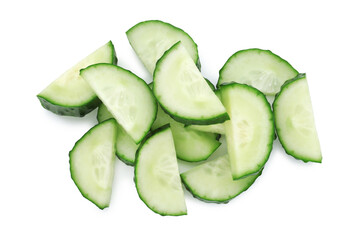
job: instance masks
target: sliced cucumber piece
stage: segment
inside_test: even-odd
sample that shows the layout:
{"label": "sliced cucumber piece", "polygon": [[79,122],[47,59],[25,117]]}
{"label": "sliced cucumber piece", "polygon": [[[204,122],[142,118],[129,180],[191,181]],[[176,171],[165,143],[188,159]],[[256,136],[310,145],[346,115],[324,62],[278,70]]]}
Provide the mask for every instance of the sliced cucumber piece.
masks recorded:
{"label": "sliced cucumber piece", "polygon": [[174,143],[169,125],[165,125],[154,132],[146,139],[142,143],[136,155],[135,170],[135,175],[134,179],[139,196],[146,205],[153,211],[161,215],[185,215],[187,212],[177,161]]}
{"label": "sliced cucumber piece", "polygon": [[[116,146],[115,144],[116,150],[116,154],[118,158],[128,165],[134,165],[136,152],[140,144],[136,144],[134,141],[118,123],[117,125],[117,133]],[[99,123],[104,121],[113,117],[104,104],[100,104],[100,105],[98,109],[97,118],[99,122]]]}
{"label": "sliced cucumber piece", "polygon": [[158,107],[157,117],[152,127],[152,131],[166,124],[170,124],[170,126],[173,136],[176,152],[178,158],[184,161],[193,162],[197,162],[205,160],[219,147],[221,143],[217,139],[217,134],[201,132],[187,128],[181,123],[175,121],[160,108],[162,107]]}
{"label": "sliced cucumber piece", "polygon": [[205,125],[223,122],[229,118],[224,107],[204,79],[199,71],[196,67],[186,50],[179,41],[167,51],[164,54],[158,62],[154,74],[154,84],[153,91],[158,101],[164,110],[173,118],[177,121],[187,124],[192,124]]}
{"label": "sliced cucumber piece", "polygon": [[181,178],[186,188],[191,192],[193,196],[201,200],[208,202],[226,203],[248,189],[261,174],[261,170],[257,173],[238,180],[233,180],[230,167],[228,155],[223,155],[213,160],[197,166],[181,174]]}
{"label": "sliced cucumber piece", "polygon": [[76,116],[80,117],[85,115],[94,109],[101,103],[94,92],[90,87],[79,75],[79,70],[95,63],[111,63],[116,64],[117,60],[113,44],[110,40],[109,42],[89,55],[67,71],[54,81],[41,92],[37,96],[44,108],[56,114],[61,115]]}
{"label": "sliced cucumber piece", "polygon": [[89,84],[94,91],[117,121],[125,130],[137,144],[143,139],[150,129],[155,119],[157,110],[157,104],[151,90],[144,81],[131,72],[122,68],[121,67],[109,64],[95,64],[81,70],[80,74]]}
{"label": "sliced cucumber piece", "polygon": [[150,73],[153,74],[155,67],[156,63],[160,58],[166,50],[167,50],[177,42],[181,41],[186,49],[193,60],[193,62],[197,64],[200,70],[200,63],[198,53],[197,45],[193,40],[187,33],[180,29],[168,23],[156,20],[150,20],[148,21],[141,22],[130,28],[126,33],[128,39],[132,47],[142,62]]}
{"label": "sliced cucumber piece", "polygon": [[220,90],[223,103],[226,108],[231,120],[225,122],[226,139],[228,146],[228,151],[233,179],[239,179],[258,172],[265,164],[269,157],[272,148],[274,137],[274,129],[273,116],[270,105],[263,94],[259,90],[247,85],[235,83],[221,86]]}
{"label": "sliced cucumber piece", "polygon": [[307,80],[305,74],[300,74],[296,77],[288,81],[282,86],[281,90],[274,100],[273,107],[275,120],[275,124],[278,137],[287,154],[292,156],[305,162],[311,161],[314,162],[322,162],[322,156],[314,119],[312,105]]}
{"label": "sliced cucumber piece", "polygon": [[267,95],[274,95],[279,92],[280,88],[285,81],[296,76],[298,73],[288,62],[277,55],[268,50],[256,49],[241,50],[232,55],[221,69],[219,73],[219,78],[217,86],[218,88],[221,84],[235,82],[246,84],[256,88]]}
{"label": "sliced cucumber piece", "polygon": [[71,177],[83,196],[92,202],[101,209],[108,207],[110,202],[114,172],[115,154],[116,122],[114,119],[110,119],[93,127],[79,140],[78,140],[69,154],[70,160],[70,167]]}

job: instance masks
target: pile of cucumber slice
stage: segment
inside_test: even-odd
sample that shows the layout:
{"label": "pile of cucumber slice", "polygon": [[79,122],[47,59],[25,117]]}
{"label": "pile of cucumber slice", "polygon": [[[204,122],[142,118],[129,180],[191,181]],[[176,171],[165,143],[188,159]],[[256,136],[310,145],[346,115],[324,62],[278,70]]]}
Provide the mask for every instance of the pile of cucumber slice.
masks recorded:
{"label": "pile of cucumber slice", "polygon": [[[78,140],[69,154],[71,176],[82,195],[102,210],[110,205],[116,157],[125,163],[134,167],[134,183],[139,196],[148,208],[158,214],[175,216],[187,214],[184,192],[185,187],[195,198],[208,202],[226,203],[248,189],[260,175],[272,151],[274,139],[278,138],[286,153],[305,162],[321,162],[322,158],[319,140],[317,135],[306,75],[301,74],[282,58],[268,50],[254,49],[241,50],[232,55],[220,70],[216,89],[201,73],[197,45],[187,33],[171,24],[156,20],[139,22],[125,33],[130,44],[145,67],[153,75],[153,82],[147,83],[130,71],[118,66],[114,47],[111,41],[90,54],[36,95],[44,108],[58,115],[81,117],[98,107],[97,117],[98,123]],[[179,165],[183,160],[194,166],[180,173]],[[214,157],[214,153],[221,144],[226,144],[224,152]],[[274,97],[272,104],[268,100],[270,95]]]}

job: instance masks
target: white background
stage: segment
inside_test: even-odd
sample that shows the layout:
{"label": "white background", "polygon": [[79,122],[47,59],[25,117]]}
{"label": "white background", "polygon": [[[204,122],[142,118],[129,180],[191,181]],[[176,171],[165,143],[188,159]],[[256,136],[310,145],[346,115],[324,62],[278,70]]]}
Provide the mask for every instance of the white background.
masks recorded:
{"label": "white background", "polygon": [[[360,159],[359,155],[360,143],[359,93],[360,45],[359,29],[360,17],[357,1],[265,1],[176,1],[42,1],[1,1],[0,6],[0,82],[1,113],[0,136],[1,143],[0,172],[0,239],[186,239],[338,239],[360,239]],[[195,199],[186,192],[188,215],[179,217],[163,217],[152,212],[138,197],[133,180],[133,168],[117,161],[112,200],[109,208],[102,211],[82,197],[70,177],[68,153],[79,138],[95,123],[96,110],[83,118],[63,117],[52,114],[41,107],[36,95],[63,72],[88,54],[111,39],[115,46],[120,66],[129,69],[147,81],[151,81],[151,77],[140,63],[127,41],[125,32],[136,23],[151,19],[163,20],[181,28],[191,35],[199,47],[203,75],[216,84],[219,70],[230,56],[238,50],[255,47],[271,50],[290,62],[298,71],[307,73],[318,132],[323,154],[323,164],[303,163],[285,154],[278,141],[274,141],[274,149],[262,175],[249,190],[227,204],[208,204]]]}

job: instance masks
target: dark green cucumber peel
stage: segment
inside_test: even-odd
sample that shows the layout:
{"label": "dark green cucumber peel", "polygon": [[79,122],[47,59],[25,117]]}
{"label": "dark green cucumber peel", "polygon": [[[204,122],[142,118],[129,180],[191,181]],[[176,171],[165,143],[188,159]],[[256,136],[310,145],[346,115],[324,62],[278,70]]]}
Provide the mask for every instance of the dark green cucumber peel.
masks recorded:
{"label": "dark green cucumber peel", "polygon": [[[276,125],[276,120],[274,116],[274,124],[276,131],[276,135],[279,140],[279,141],[283,147],[283,148],[287,154],[293,157],[306,163],[310,162],[314,162],[321,163],[322,161],[322,159],[318,160],[319,159],[313,160],[315,159],[309,159],[305,157],[299,155],[294,152],[296,151],[289,150],[286,146],[286,144],[282,139],[279,134],[280,131],[281,133],[281,129]],[[276,94],[275,99],[272,105],[273,110],[275,107],[276,109],[277,101],[284,90],[289,87],[290,84],[302,79],[306,77],[306,74],[304,73],[300,73],[295,77],[286,81],[282,86],[280,91]]]}
{"label": "dark green cucumber peel", "polygon": [[[72,106],[62,105],[58,103],[51,101],[51,100],[41,96],[42,95],[38,94],[37,97],[43,107],[44,108],[58,115],[65,116],[83,117],[84,116],[99,106],[101,102],[97,96],[95,94],[92,99],[87,102],[83,103],[83,105],[81,106]],[[109,45],[111,46],[113,55],[112,56],[112,64],[116,65],[118,60],[116,54],[114,46],[112,42],[113,41],[109,41]]]}
{"label": "dark green cucumber peel", "polygon": [[[94,201],[89,197],[87,193],[86,193],[82,190],[81,186],[78,185],[76,180],[75,177],[74,175],[73,177],[73,171],[71,161],[72,163],[72,153],[76,148],[77,144],[79,144],[87,135],[91,134],[93,130],[97,128],[99,125],[109,121],[117,122],[116,121],[115,119],[109,119],[107,120],[94,126],[89,130],[74,144],[73,148],[69,153],[69,160],[71,177],[76,186],[84,198],[85,198],[97,206],[98,208],[102,210],[110,206],[106,205],[100,205]],[[115,144],[116,134],[114,134],[114,135],[115,139],[113,141]]]}
{"label": "dark green cucumber peel", "polygon": [[[169,23],[158,20],[146,20],[148,21],[143,21],[138,23],[132,27],[128,30],[126,31],[126,35],[127,35],[134,29],[139,25],[146,23],[148,23],[155,22],[164,24],[169,26],[170,27],[182,32],[190,38],[194,44],[194,45],[196,49],[197,54],[197,58],[195,62],[196,65],[199,70],[201,70],[201,65],[198,52],[198,46],[195,42],[191,37],[189,34],[188,34],[183,30],[177,27],[176,27]],[[133,45],[132,48],[134,49]],[[131,43],[130,44],[131,46]]]}
{"label": "dark green cucumber peel", "polygon": [[[137,190],[137,178],[136,180],[137,172],[137,167],[139,154],[141,151],[142,147],[146,145],[148,140],[154,136],[169,128],[170,128],[170,124],[166,124],[149,133],[148,134],[142,141],[137,151],[135,156],[134,173],[134,180],[136,188]],[[186,212],[177,214],[178,215],[165,214],[161,212],[160,212],[148,205],[148,204],[143,198],[139,191],[138,192],[139,198],[142,200],[147,207],[156,213],[162,216],[179,216],[188,214]]]}
{"label": "dark green cucumber peel", "polygon": [[191,188],[191,186],[187,183],[186,178],[183,174],[180,174],[180,176],[185,187],[191,194],[193,197],[204,202],[209,203],[226,204],[230,202],[230,201],[238,196],[242,193],[249,189],[252,185],[262,173],[263,169],[263,167],[259,172],[255,173],[256,177],[246,186],[247,187],[241,190],[241,191],[234,195],[228,196],[228,198],[213,200],[215,199],[210,199],[205,196],[200,196],[195,190]]}
{"label": "dark green cucumber peel", "polygon": [[47,99],[37,95],[37,97],[43,107],[44,108],[58,115],[63,116],[67,116],[82,117],[84,116],[98,107],[101,102],[96,96],[91,100],[89,102],[85,103],[81,106],[67,106],[61,105],[51,101],[50,99]]}

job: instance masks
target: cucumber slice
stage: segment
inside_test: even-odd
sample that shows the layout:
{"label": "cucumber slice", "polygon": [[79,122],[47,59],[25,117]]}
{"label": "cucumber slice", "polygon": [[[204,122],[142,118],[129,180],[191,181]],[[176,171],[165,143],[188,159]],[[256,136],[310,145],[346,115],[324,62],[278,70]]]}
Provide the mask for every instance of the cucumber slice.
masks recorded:
{"label": "cucumber slice", "polygon": [[197,162],[205,160],[222,144],[217,140],[217,134],[201,132],[187,128],[181,123],[179,123],[174,120],[161,109],[161,107],[158,107],[157,117],[152,127],[152,131],[164,125],[169,124],[171,129],[174,141],[176,152],[177,157],[183,161],[192,162]]}
{"label": "cucumber slice", "polygon": [[[116,150],[116,154],[118,158],[128,165],[134,165],[136,152],[140,144],[136,144],[134,141],[118,123],[117,125],[117,133],[116,146],[115,144]],[[113,117],[104,104],[101,104],[98,109],[97,118],[99,123],[104,121]]]}
{"label": "cucumber slice", "polygon": [[172,138],[172,134],[169,125],[165,125],[154,132],[146,139],[142,143],[136,155],[135,170],[135,176],[134,178],[138,194],[142,201],[153,211],[161,215],[174,215],[174,216],[187,214],[187,211],[177,162],[174,143]]}
{"label": "cucumber slice", "polygon": [[79,140],[78,140],[69,154],[70,160],[70,167],[71,177],[83,196],[92,202],[101,209],[108,207],[110,202],[114,172],[115,156],[116,122],[114,119],[110,119],[93,127]]}
{"label": "cucumber slice", "polygon": [[224,107],[208,85],[195,65],[186,50],[179,41],[167,51],[164,54],[158,62],[154,74],[154,84],[153,91],[159,103],[166,112],[174,119],[185,124],[192,124],[205,125],[223,122],[229,118]]}
{"label": "cucumber slice", "polygon": [[282,86],[281,90],[274,100],[273,107],[277,134],[281,143],[287,154],[292,156],[305,162],[311,161],[312,162],[322,162],[322,156],[314,119],[312,105],[307,80],[305,74],[300,74],[296,77],[288,81]]}
{"label": "cucumber slice", "polygon": [[257,49],[253,49],[241,50],[232,55],[227,61],[221,69],[219,73],[219,78],[217,87],[224,83],[236,82],[246,84],[256,88],[267,95],[274,95],[279,92],[280,88],[285,81],[296,76],[298,73],[288,62],[277,55],[268,50]]}
{"label": "cucumber slice", "polygon": [[130,28],[126,33],[130,44],[142,62],[150,73],[153,74],[155,67],[156,63],[160,58],[166,50],[167,50],[177,42],[181,41],[186,49],[193,60],[193,62],[197,64],[200,70],[200,65],[197,46],[193,40],[187,33],[180,29],[168,23],[156,20],[150,20],[148,21],[141,22]]}
{"label": "cucumber slice", "polygon": [[101,103],[94,92],[90,87],[79,75],[79,70],[95,63],[111,63],[116,64],[117,60],[113,44],[110,40],[108,43],[96,50],[67,71],[54,81],[41,92],[37,96],[44,108],[56,114],[62,115],[82,117],[94,109]]}
{"label": "cucumber slice", "polygon": [[151,90],[144,81],[131,72],[122,68],[121,67],[109,64],[95,64],[81,70],[80,74],[86,81],[94,91],[117,121],[125,130],[137,144],[143,139],[150,129],[155,119],[157,110],[157,104]]}
{"label": "cucumber slice", "polygon": [[270,105],[263,94],[259,90],[247,85],[235,83],[221,86],[220,90],[223,103],[226,108],[231,120],[225,122],[226,139],[228,146],[228,150],[233,179],[239,179],[258,172],[265,164],[269,157],[272,148],[274,137],[274,129],[273,116]]}
{"label": "cucumber slice", "polygon": [[228,155],[223,155],[213,160],[197,166],[181,174],[181,178],[186,188],[191,192],[194,197],[207,202],[226,203],[248,189],[261,174],[262,171],[238,180],[233,180],[230,167]]}

